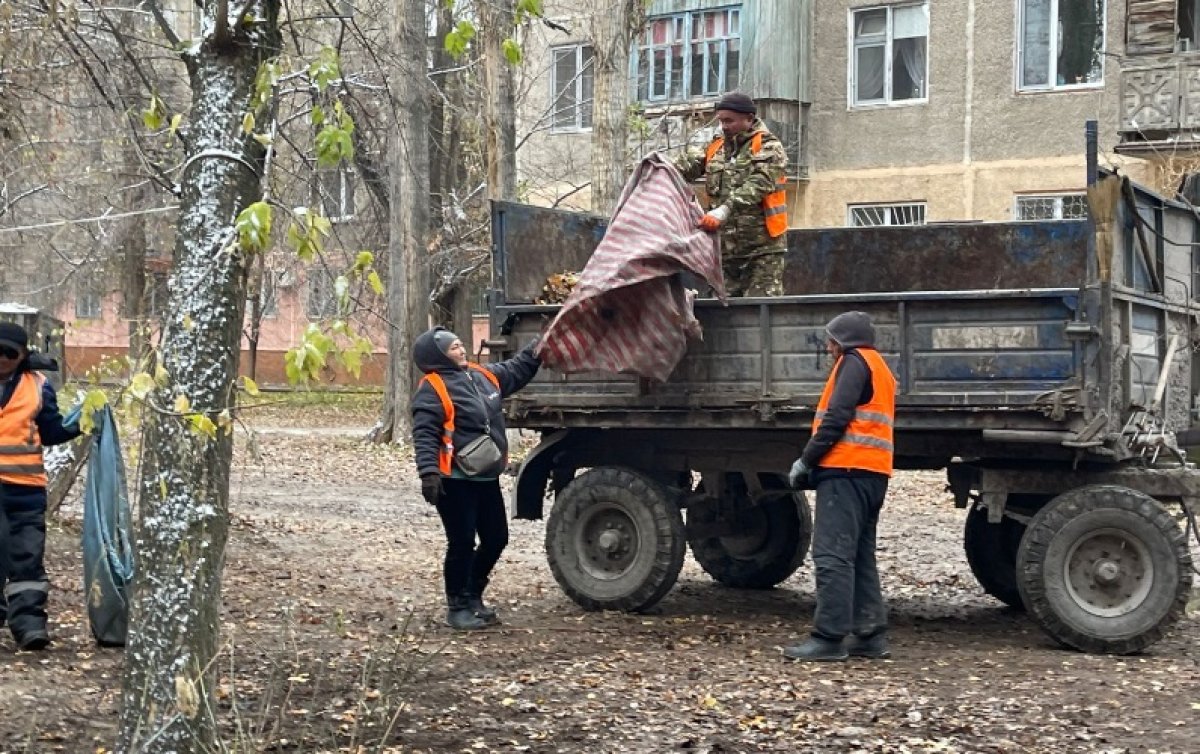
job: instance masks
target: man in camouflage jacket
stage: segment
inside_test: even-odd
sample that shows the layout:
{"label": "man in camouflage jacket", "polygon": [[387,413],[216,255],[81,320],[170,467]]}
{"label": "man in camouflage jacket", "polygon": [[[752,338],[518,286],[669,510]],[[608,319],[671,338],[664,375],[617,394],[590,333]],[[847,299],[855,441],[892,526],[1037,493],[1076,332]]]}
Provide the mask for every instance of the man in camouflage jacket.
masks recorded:
{"label": "man in camouflage jacket", "polygon": [[695,181],[703,177],[711,210],[701,219],[700,228],[720,233],[723,273],[730,296],[760,296],[781,295],[786,234],[772,235],[768,230],[764,199],[781,189],[779,182],[785,176],[787,157],[783,146],[758,117],[756,105],[750,97],[734,91],[717,102],[715,116],[721,126],[723,143],[717,148],[690,148],[674,163],[687,180]]}

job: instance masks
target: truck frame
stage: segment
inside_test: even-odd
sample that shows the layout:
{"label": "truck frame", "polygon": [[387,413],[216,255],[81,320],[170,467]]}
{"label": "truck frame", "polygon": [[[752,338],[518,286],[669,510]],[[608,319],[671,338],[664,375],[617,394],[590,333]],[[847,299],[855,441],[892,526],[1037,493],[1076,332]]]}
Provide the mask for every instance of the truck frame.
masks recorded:
{"label": "truck frame", "polygon": [[[1191,424],[1200,389],[1196,357],[1198,223],[1191,209],[1107,173],[1095,181],[1093,204],[1108,207],[1087,220],[789,230],[783,297],[696,300],[695,311],[704,331],[665,384],[613,373],[561,374],[547,368],[507,405],[509,427],[540,431],[541,439],[520,467],[515,492],[516,518],[541,519],[552,496],[546,531],[546,552],[554,577],[567,595],[585,609],[646,610],[674,586],[687,549],[712,578],[733,588],[771,588],[795,573],[807,553],[813,521],[804,493],[787,488],[786,471],[809,437],[814,409],[832,362],[824,349],[824,324],[850,308],[865,311],[875,320],[878,348],[897,376],[896,468],[945,469],[955,505],[968,509],[963,544],[971,570],[987,594],[1027,612],[1054,640],[1083,651],[1127,654],[1154,644],[1184,614],[1194,574],[1187,536],[1200,496],[1200,478],[1176,440]],[[606,226],[601,217],[501,202],[493,205],[493,286],[489,293],[492,355],[503,359],[545,326],[559,306],[534,304],[549,274],[582,269]]]}

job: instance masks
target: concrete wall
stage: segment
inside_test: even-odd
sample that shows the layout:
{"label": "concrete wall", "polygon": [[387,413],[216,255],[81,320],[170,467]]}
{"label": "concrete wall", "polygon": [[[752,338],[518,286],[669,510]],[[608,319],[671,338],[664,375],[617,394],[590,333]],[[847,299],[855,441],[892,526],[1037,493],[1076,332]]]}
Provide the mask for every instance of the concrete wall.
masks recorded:
{"label": "concrete wall", "polygon": [[872,6],[857,0],[821,3],[815,15],[813,85],[810,134],[812,179],[804,189],[793,224],[824,226],[845,224],[848,203],[925,201],[928,220],[1010,220],[1016,193],[1079,191],[1085,186],[1084,121],[1098,119],[1103,164],[1118,166],[1139,180],[1150,180],[1150,170],[1137,160],[1113,155],[1119,114],[1117,57],[1124,52],[1125,0],[1111,0],[1107,3],[1104,84],[1096,87],[1061,92],[1017,92],[1015,81],[1016,0],[930,0],[928,98],[922,103],[850,108],[848,96],[849,9]]}

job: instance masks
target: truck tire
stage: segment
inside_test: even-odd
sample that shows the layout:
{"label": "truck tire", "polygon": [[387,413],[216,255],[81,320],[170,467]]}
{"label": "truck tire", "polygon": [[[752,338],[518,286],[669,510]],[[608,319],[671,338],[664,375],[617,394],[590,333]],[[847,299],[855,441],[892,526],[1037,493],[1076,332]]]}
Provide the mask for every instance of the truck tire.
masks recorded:
{"label": "truck tire", "polygon": [[[769,493],[756,506],[739,511],[736,534],[723,536],[694,536],[689,525],[688,543],[696,561],[714,580],[729,587],[749,589],[769,589],[783,582],[800,568],[808,551],[812,534],[811,512],[803,493]],[[688,506],[688,524],[715,524],[721,507],[714,499],[707,502]]]}
{"label": "truck tire", "polygon": [[1165,508],[1149,495],[1118,485],[1091,485],[1066,492],[1053,500],[1032,518],[1017,553],[1017,574],[1021,597],[1033,618],[1049,635],[1066,646],[1093,653],[1128,654],[1138,652],[1158,641],[1184,613],[1192,581],[1191,561],[1185,534]]}
{"label": "truck tire", "polygon": [[999,524],[988,523],[987,508],[972,507],[967,516],[964,531],[964,549],[968,564],[977,581],[986,593],[1012,608],[1023,610],[1024,606],[1017,581],[1016,565],[1018,549],[1026,527],[1019,521],[1005,516]]}
{"label": "truck tire", "polygon": [[637,471],[616,467],[592,468],[571,481],[557,498],[547,523],[546,550],[552,573],[565,594],[585,610],[642,611],[654,606],[668,593],[678,578],[687,548],[681,511],[663,487]]}

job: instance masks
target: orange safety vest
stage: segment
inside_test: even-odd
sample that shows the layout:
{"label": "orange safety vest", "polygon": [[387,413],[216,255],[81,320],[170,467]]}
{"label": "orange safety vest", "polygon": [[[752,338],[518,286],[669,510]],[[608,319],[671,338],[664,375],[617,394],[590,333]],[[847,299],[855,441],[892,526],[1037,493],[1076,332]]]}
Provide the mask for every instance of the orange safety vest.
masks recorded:
{"label": "orange safety vest", "polygon": [[[444,414],[442,446],[439,451],[439,469],[440,473],[447,476],[452,473],[454,452],[453,437],[455,429],[455,409],[450,397],[443,378],[437,373],[429,373],[424,376],[419,384],[428,383],[438,396],[442,404]],[[491,372],[478,364],[468,362],[468,368],[481,372],[499,391],[500,385],[498,378]]]}
{"label": "orange safety vest", "polygon": [[[865,360],[871,374],[873,394],[869,402],[856,407],[854,415],[841,438],[818,462],[819,467],[857,469],[892,475],[894,450],[893,439],[896,381],[882,356],[875,349],[862,349],[857,351]],[[834,387],[837,371],[843,357],[835,363],[818,404],[812,430],[815,434],[826,412]]]}
{"label": "orange safety vest", "polygon": [[[766,195],[761,202],[765,220],[765,226],[769,236],[773,238],[783,235],[786,231],[788,226],[786,207],[786,191],[781,188]],[[706,153],[706,163],[711,161],[724,146],[724,138],[719,136],[708,146]],[[762,131],[756,131],[750,141],[751,154],[757,154],[762,149]],[[786,186],[786,177],[781,177],[777,182],[782,186]]]}
{"label": "orange safety vest", "polygon": [[7,405],[0,409],[0,482],[19,485],[45,487],[47,482],[42,453],[42,443],[35,419],[42,407],[42,390],[46,378],[37,372],[26,372],[20,378]]}

